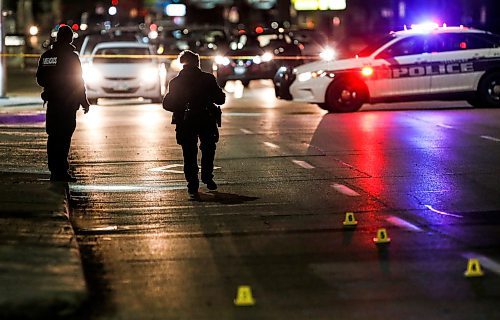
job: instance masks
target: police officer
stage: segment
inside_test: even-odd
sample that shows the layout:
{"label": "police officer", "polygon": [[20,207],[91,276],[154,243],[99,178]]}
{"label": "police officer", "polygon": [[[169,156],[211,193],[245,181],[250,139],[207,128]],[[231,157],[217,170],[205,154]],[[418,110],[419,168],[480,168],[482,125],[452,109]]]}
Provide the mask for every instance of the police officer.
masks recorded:
{"label": "police officer", "polygon": [[79,58],[72,43],[73,39],[73,30],[68,26],[61,26],[58,31],[56,41],[53,46],[42,55],[39,61],[36,75],[37,83],[43,88],[42,97],[47,104],[46,119],[46,131],[48,135],[47,147],[48,165],[51,174],[50,181],[58,181],[75,182],[76,178],[69,173],[68,155],[72,136],[76,126],[76,112],[82,106],[86,114],[90,105],[86,97],[86,92],[82,74],[82,70]]}
{"label": "police officer", "polygon": [[197,195],[199,186],[197,156],[198,138],[200,141],[200,149],[202,153],[201,162],[201,179],[206,185],[209,190],[217,190],[217,185],[213,179],[213,170],[216,145],[219,139],[218,124],[220,125],[220,105],[225,102],[225,95],[223,91],[218,85],[214,76],[201,70],[199,55],[189,50],[181,52],[178,59],[184,67],[175,78],[169,82],[169,91],[163,101],[163,107],[167,110],[173,112],[172,123],[176,124],[176,139],[178,144],[182,146],[184,162],[184,172],[188,185],[188,194]]}

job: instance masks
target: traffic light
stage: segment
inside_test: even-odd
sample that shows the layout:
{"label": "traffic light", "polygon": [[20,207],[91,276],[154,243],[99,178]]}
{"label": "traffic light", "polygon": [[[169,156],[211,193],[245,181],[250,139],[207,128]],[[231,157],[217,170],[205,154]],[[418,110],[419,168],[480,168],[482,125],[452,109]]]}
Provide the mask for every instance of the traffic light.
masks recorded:
{"label": "traffic light", "polygon": [[113,6],[117,6],[119,2],[119,0],[112,0],[111,3]]}

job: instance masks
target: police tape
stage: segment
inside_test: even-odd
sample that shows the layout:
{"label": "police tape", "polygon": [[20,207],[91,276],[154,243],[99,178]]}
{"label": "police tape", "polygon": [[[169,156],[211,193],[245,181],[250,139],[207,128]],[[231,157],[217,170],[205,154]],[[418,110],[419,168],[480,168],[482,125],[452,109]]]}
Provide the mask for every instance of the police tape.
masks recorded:
{"label": "police tape", "polygon": [[[138,55],[120,54],[112,55],[100,54],[98,55],[80,55],[80,58],[85,59],[103,58],[110,59],[151,59],[153,58],[161,60],[176,60],[179,55],[173,55],[169,54],[163,55]],[[286,56],[281,55],[277,56],[273,56],[272,60],[293,60],[297,61],[304,60],[318,60],[322,59],[318,56],[302,56],[304,55]],[[0,53],[0,57],[6,57],[11,58],[15,57],[30,58],[39,59],[42,54],[15,53]],[[224,58],[236,60],[251,60],[258,56],[254,55],[225,55]],[[200,60],[213,60],[217,57],[213,55],[200,55]]]}

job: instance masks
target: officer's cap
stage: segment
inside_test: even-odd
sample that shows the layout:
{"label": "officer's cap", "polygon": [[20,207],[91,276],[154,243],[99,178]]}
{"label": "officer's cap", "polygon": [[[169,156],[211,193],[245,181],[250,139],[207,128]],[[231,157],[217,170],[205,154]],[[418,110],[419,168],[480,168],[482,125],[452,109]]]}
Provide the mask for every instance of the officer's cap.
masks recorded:
{"label": "officer's cap", "polygon": [[60,27],[57,33],[57,41],[60,42],[71,43],[73,40],[73,32],[71,28],[69,26],[65,25]]}

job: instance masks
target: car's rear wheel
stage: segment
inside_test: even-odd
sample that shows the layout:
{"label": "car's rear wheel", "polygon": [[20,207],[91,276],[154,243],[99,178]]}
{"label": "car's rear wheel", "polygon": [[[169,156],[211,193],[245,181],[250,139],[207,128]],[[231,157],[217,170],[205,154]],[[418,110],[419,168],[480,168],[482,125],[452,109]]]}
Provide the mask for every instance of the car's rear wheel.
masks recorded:
{"label": "car's rear wheel", "polygon": [[339,79],[331,83],[327,89],[326,96],[325,106],[328,111],[340,113],[351,112],[357,111],[361,108],[362,104],[366,102],[368,94],[366,86],[361,80],[345,78],[346,79]]}
{"label": "car's rear wheel", "polygon": [[500,107],[500,72],[491,72],[493,73],[486,74],[481,80],[478,87],[477,95],[477,99],[470,99],[467,101],[475,107],[480,108],[490,107],[491,108],[496,108]]}
{"label": "car's rear wheel", "polygon": [[244,87],[248,87],[250,83],[250,80],[242,80],[242,83]]}

